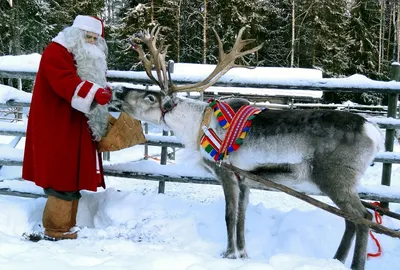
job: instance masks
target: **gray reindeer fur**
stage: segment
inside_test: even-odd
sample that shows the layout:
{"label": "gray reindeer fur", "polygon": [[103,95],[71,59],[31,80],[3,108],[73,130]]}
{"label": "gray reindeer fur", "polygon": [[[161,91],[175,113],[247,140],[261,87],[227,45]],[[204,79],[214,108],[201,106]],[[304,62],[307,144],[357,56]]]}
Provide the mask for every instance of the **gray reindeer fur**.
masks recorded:
{"label": "gray reindeer fur", "polygon": [[[356,190],[356,184],[372,161],[375,155],[383,146],[383,138],[380,130],[359,115],[338,111],[310,110],[265,110],[255,118],[243,144],[238,151],[230,153],[225,161],[241,169],[283,184],[291,186],[304,182],[311,182],[324,193],[341,209],[352,215],[372,220],[372,216],[361,203]],[[117,93],[118,107],[138,119],[160,125],[173,131],[185,146],[202,157],[203,163],[222,184],[226,202],[225,213],[228,241],[226,250],[222,255],[227,258],[247,258],[245,243],[245,220],[249,194],[249,188],[258,186],[251,179],[241,178],[240,182],[231,171],[217,165],[207,153],[197,145],[197,140],[201,121],[207,103],[183,98],[173,97],[175,107],[163,116],[160,108],[163,96],[161,92],[135,91],[125,89]],[[362,225],[357,225],[346,220],[344,234],[334,257],[344,263],[355,235],[355,250],[351,266],[352,269],[364,269],[369,227]],[[221,129],[213,116],[210,125],[222,139],[225,131]],[[227,100],[235,110],[248,102],[242,99]]]}

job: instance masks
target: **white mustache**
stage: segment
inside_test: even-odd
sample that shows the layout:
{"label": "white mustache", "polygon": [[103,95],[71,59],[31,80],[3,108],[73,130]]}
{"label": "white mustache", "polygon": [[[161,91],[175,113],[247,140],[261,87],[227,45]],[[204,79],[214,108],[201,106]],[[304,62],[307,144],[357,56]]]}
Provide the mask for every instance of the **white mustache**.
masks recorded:
{"label": "white mustache", "polygon": [[88,56],[92,58],[105,58],[105,54],[96,44],[84,43],[83,46],[82,46]]}

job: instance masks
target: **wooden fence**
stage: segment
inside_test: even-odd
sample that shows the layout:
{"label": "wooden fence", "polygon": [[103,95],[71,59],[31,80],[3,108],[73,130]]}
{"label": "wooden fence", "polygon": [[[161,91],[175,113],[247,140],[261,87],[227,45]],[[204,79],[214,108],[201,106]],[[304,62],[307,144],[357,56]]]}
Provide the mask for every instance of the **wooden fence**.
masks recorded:
{"label": "wooden fence", "polygon": [[[386,152],[378,153],[374,161],[383,163],[382,178],[382,185],[390,186],[391,180],[391,169],[393,163],[400,163],[400,153],[393,153],[395,129],[400,129],[400,120],[394,120],[397,116],[397,103],[400,90],[400,65],[392,65],[392,75],[393,81],[388,82],[372,81],[361,82],[356,80],[336,79],[278,80],[273,81],[259,79],[255,82],[243,81],[239,78],[227,80],[221,78],[217,85],[222,86],[260,88],[260,95],[262,95],[262,89],[271,88],[279,89],[308,90],[347,92],[373,92],[384,93],[388,95],[387,118],[371,118],[370,120],[376,122],[381,128],[386,129],[386,137],[385,142]],[[159,192],[164,192],[165,182],[174,182],[208,184],[219,184],[212,176],[207,177],[183,174],[171,176],[164,165],[157,169],[157,174],[152,171],[142,171],[123,170],[116,168],[119,166],[105,165],[105,175],[129,178],[160,181]],[[126,82],[151,85],[152,83],[143,72],[108,71],[108,80],[112,82]],[[165,165],[167,160],[167,147],[184,147],[176,138],[162,136],[146,135],[146,145],[161,146],[161,164]],[[379,191],[360,192],[360,197],[366,199],[400,203],[400,191],[397,193],[392,191],[387,193]],[[22,166],[23,150],[13,149],[4,154],[0,154],[0,166]],[[13,123],[0,123],[0,135],[14,136],[18,138],[25,136],[26,126]],[[0,70],[0,77],[11,78],[34,79],[36,73],[32,72]],[[10,99],[6,104],[0,104],[0,106],[19,108],[30,106],[26,103],[20,103]],[[194,83],[198,80],[189,80],[185,77],[180,77],[178,73],[173,78],[176,84],[183,83]],[[20,192],[14,192],[6,189],[0,190],[0,194],[6,194],[22,196],[39,196]]]}

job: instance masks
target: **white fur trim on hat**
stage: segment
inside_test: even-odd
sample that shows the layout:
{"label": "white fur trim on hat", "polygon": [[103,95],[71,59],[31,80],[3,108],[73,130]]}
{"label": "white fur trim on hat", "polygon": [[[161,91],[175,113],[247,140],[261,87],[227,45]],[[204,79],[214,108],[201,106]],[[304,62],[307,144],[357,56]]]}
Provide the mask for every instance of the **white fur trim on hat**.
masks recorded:
{"label": "white fur trim on hat", "polygon": [[93,17],[84,15],[78,15],[75,19],[73,23],[72,27],[79,28],[79,29],[95,33],[101,36],[102,34],[103,29],[102,22],[99,20]]}

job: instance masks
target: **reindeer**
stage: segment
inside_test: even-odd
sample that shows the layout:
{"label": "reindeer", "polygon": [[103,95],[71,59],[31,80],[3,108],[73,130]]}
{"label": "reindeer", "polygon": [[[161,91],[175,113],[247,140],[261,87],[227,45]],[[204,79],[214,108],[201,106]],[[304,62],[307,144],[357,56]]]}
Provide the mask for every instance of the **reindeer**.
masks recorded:
{"label": "reindeer", "polygon": [[[355,185],[372,162],[375,155],[383,146],[383,138],[379,129],[360,115],[339,111],[317,110],[263,110],[256,115],[241,147],[227,156],[222,160],[241,169],[271,180],[291,186],[304,182],[311,182],[324,193],[341,209],[352,215],[371,220],[372,216],[361,203]],[[172,130],[177,138],[196,155],[200,157],[203,166],[210,170],[222,185],[226,203],[225,212],[227,235],[227,249],[221,256],[232,259],[248,257],[245,244],[245,220],[250,188],[258,187],[257,183],[245,177],[241,177],[221,166],[199,144],[200,139],[207,130],[207,126],[214,130],[216,135],[223,139],[227,131],[221,128],[214,116],[210,120],[209,106],[206,102],[180,97],[175,93],[193,91],[203,91],[214,83],[230,69],[237,66],[234,59],[256,52],[262,45],[244,50],[254,40],[243,40],[241,37],[245,28],[240,29],[233,47],[229,53],[224,52],[222,42],[215,31],[219,46],[219,61],[214,70],[207,78],[198,83],[186,85],[173,85],[165,60],[168,46],[156,47],[160,28],[155,27],[150,31],[143,31],[133,37],[132,46],[138,53],[148,75],[154,83],[160,87],[160,91],[140,91],[125,87],[116,91],[113,103],[115,107],[130,114],[134,118],[162,126],[166,129]],[[355,249],[351,269],[364,269],[365,265],[369,228],[365,225],[358,225],[345,219],[345,230],[334,258],[344,263],[355,235]],[[232,99],[227,101],[236,112],[243,105],[250,104],[246,100]],[[143,42],[149,49],[150,55],[145,53],[139,42]],[[152,69],[153,64],[158,78],[153,77]]]}

